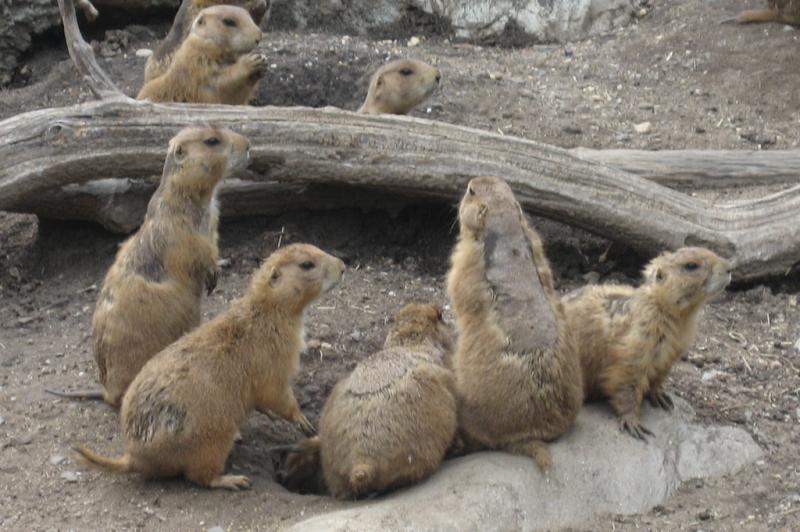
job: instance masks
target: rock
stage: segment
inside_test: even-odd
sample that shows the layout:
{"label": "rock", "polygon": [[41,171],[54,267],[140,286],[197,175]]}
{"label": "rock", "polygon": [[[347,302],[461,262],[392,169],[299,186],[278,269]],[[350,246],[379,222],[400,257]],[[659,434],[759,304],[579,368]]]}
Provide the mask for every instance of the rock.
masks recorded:
{"label": "rock", "polygon": [[77,473],[75,472],[70,471],[66,471],[61,474],[61,478],[64,480],[69,483],[74,483],[78,482],[79,478]]}
{"label": "rock", "polygon": [[716,369],[712,369],[704,372],[701,377],[701,382],[707,382],[712,380],[719,376],[724,375],[725,372]]}
{"label": "rock", "polygon": [[407,45],[409,47],[415,47],[419,45],[421,41],[420,42],[420,37],[414,36],[408,40]]}
{"label": "rock", "polygon": [[66,457],[62,455],[54,454],[56,455],[52,455],[49,459],[50,464],[56,466],[54,465],[58,465],[62,463],[66,460]]}
{"label": "rock", "polygon": [[141,49],[137,49],[135,53],[136,57],[145,58],[147,58],[151,56],[153,52],[151,49],[143,48]]}
{"label": "rock", "polygon": [[637,133],[642,134],[646,134],[650,132],[652,126],[650,122],[645,122],[634,125],[634,131]]}
{"label": "rock", "polygon": [[220,526],[216,526],[208,528],[207,527],[207,532],[225,532],[223,528]]}
{"label": "rock", "polygon": [[571,432],[551,446],[554,467],[547,479],[529,458],[493,452],[478,453],[447,461],[441,470],[425,482],[380,498],[360,503],[357,507],[324,514],[295,524],[290,532],[394,530],[521,530],[550,529],[578,525],[598,513],[640,514],[662,503],[685,481],[733,472],[761,456],[762,451],[745,431],[732,427],[703,427],[692,423],[693,411],[685,401],[674,396],[675,410],[671,412],[652,409],[648,404],[643,407],[643,423],[657,435],[644,443],[620,432],[614,415],[605,404],[592,404],[584,408]]}

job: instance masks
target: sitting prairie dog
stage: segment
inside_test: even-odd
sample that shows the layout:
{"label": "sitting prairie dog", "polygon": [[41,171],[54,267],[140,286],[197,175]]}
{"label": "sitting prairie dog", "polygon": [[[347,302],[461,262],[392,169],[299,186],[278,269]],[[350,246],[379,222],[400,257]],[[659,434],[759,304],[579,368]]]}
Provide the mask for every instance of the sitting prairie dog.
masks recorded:
{"label": "sitting prairie dog", "polygon": [[740,12],[734,19],[727,19],[722,22],[735,22],[740,24],[764,22],[777,22],[787,24],[800,26],[800,0],[767,0],[767,8],[747,10]]}
{"label": "sitting prairie dog", "polygon": [[151,199],[142,225],[137,232],[122,244],[100,290],[92,323],[92,345],[103,390],[68,392],[47,391],[56,395],[75,398],[102,398],[114,407],[118,407],[127,388],[148,360],[200,323],[203,292],[211,293],[216,285],[219,271],[217,238],[218,210],[216,196],[218,184],[228,175],[247,166],[249,159],[249,143],[246,138],[228,130],[212,128],[186,128],[170,141],[161,182]]}
{"label": "sitting prairie dog", "polygon": [[164,74],[145,83],[138,95],[137,99],[158,102],[171,102],[245,105],[250,101],[266,68],[266,58],[259,53],[251,53],[260,41],[262,33],[245,9],[236,6],[220,5],[203,9],[193,23],[191,31],[175,54],[174,58]]}
{"label": "sitting prairie dog", "polygon": [[453,363],[459,407],[459,431],[467,449],[486,448],[531,456],[544,471],[551,466],[550,452],[544,443],[556,439],[571,427],[583,402],[581,369],[576,346],[554,287],[553,277],[539,235],[532,229],[507,183],[498,177],[477,177],[470,181],[459,208],[460,236],[451,258],[451,268],[447,278],[447,288],[457,319],[458,341]]}
{"label": "sitting prairie dog", "polygon": [[663,384],[673,364],[692,345],[703,306],[711,298],[722,292],[731,280],[731,267],[728,261],[703,248],[688,247],[661,254],[647,265],[644,272],[645,281],[639,288],[623,285],[590,285],[572,292],[562,298],[570,327],[577,336],[583,370],[585,395],[589,398],[606,398],[619,417],[621,429],[640,439],[652,433],[639,422],[640,405],[644,396],[655,406],[667,409],[673,408],[672,400],[663,390]]}
{"label": "sitting prairie dog", "polygon": [[406,59],[391,61],[379,68],[372,76],[369,85],[368,93],[364,102],[357,112],[376,114],[384,113],[393,114],[406,114],[430,96],[438,86],[441,78],[440,70],[422,61]]}
{"label": "sitting prairie dog", "polygon": [[288,450],[294,451],[287,458],[286,484],[296,490],[314,491],[326,486],[331,495],[343,499],[359,498],[418,481],[428,476],[438,468],[455,437],[457,418],[452,372],[443,366],[452,349],[451,333],[436,306],[427,304],[408,304],[398,313],[382,350],[360,363],[352,373],[335,386],[326,402],[321,415],[319,437],[306,440]]}
{"label": "sitting prairie dog", "polygon": [[191,30],[192,24],[201,10],[216,5],[231,5],[241,7],[248,11],[256,25],[260,26],[262,21],[268,10],[266,0],[183,0],[177,13],[169,32],[162,42],[157,46],[146,62],[144,79],[145,83],[165,73],[171,64],[175,53]]}
{"label": "sitting prairie dog", "polygon": [[306,434],[313,433],[313,427],[301,410],[291,388],[291,378],[298,371],[300,351],[303,347],[304,313],[307,306],[341,280],[345,267],[342,261],[310,245],[295,244],[276,250],[254,274],[246,294],[221,315],[199,327],[162,351],[144,367],[131,385],[123,400],[121,426],[125,442],[125,453],[119,458],[103,457],[82,446],[75,449],[81,458],[91,464],[113,472],[137,472],[147,477],[171,477],[181,475],[203,487],[237,490],[249,487],[251,481],[242,475],[223,475],[225,463],[240,425],[252,410],[266,411],[299,424]]}

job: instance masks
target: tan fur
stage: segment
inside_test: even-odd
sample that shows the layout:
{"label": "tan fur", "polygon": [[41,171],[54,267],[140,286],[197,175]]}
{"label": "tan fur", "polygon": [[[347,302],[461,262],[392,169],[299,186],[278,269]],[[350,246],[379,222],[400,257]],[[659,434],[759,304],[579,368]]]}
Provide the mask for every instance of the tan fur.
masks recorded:
{"label": "tan fur", "polygon": [[299,424],[306,433],[313,433],[313,427],[300,409],[291,387],[291,378],[298,371],[300,351],[303,347],[303,319],[305,308],[314,300],[339,282],[344,271],[343,262],[310,245],[296,244],[275,251],[254,275],[246,294],[225,312],[186,335],[153,358],[140,372],[123,398],[121,427],[125,442],[125,453],[120,459],[106,459],[83,449],[77,451],[91,463],[111,471],[138,472],[147,477],[167,477],[181,475],[202,487],[236,489],[249,487],[249,480],[244,476],[223,475],[225,463],[240,425],[252,410],[266,411]]}
{"label": "tan fur", "polygon": [[[544,470],[550,466],[550,454],[544,443],[556,439],[571,427],[582,404],[582,381],[577,350],[565,320],[562,306],[554,288],[552,273],[539,236],[530,226],[508,185],[499,177],[479,177],[470,181],[459,210],[460,236],[451,259],[451,268],[447,278],[448,291],[457,319],[458,341],[454,361],[459,407],[459,428],[467,448],[490,448],[531,456]],[[532,294],[541,298],[541,303],[516,318],[516,322],[508,321],[503,306],[515,303],[515,294],[506,294],[502,286],[492,286],[489,281],[511,265],[490,263],[491,250],[488,241],[495,247],[508,244],[509,239],[533,277],[520,281],[533,284]],[[521,341],[503,326],[504,321],[514,325],[513,330],[535,329],[542,332],[527,342],[535,347],[524,347]],[[555,328],[539,327],[539,322],[550,320]]]}
{"label": "tan fur", "polygon": [[203,292],[211,292],[216,285],[218,266],[216,189],[222,179],[233,171],[246,166],[249,159],[249,142],[243,137],[230,131],[211,128],[187,128],[171,140],[160,185],[150,200],[143,224],[135,234],[122,244],[115,260],[103,281],[92,323],[92,344],[106,401],[117,407],[130,383],[149,359],[168,345],[199,324]]}
{"label": "tan fur", "polygon": [[377,114],[381,113],[398,114],[406,114],[430,96],[439,85],[441,74],[437,68],[420,61],[404,59],[390,62],[384,65],[375,72],[371,78],[366,99],[360,108],[358,112]]}
{"label": "tan fur", "polygon": [[673,364],[694,342],[697,323],[706,300],[724,290],[730,280],[730,264],[709,250],[702,248],[683,248],[675,252],[662,254],[649,263],[644,272],[645,282],[638,288],[615,285],[600,285],[588,286],[565,296],[563,300],[570,326],[578,335],[586,396],[592,398],[607,398],[620,418],[621,428],[641,439],[651,432],[639,422],[640,401],[645,397],[656,406],[671,410],[673,402],[663,390],[663,384]]}
{"label": "tan fur", "polygon": [[205,103],[214,104],[245,105],[250,101],[266,68],[266,59],[262,54],[252,53],[263,35],[246,10],[233,6],[222,5],[203,9],[193,23],[191,31],[175,54],[173,61],[164,74],[145,83],[138,95],[138,99],[160,102]]}
{"label": "tan fur", "polygon": [[767,8],[760,9],[746,10],[739,13],[735,19],[736,22],[741,24],[748,23],[776,22],[793,25],[800,25],[800,0],[767,0]]}
{"label": "tan fur", "polygon": [[165,38],[156,48],[146,62],[144,79],[145,83],[162,75],[167,71],[173,60],[175,53],[191,30],[192,24],[201,10],[216,5],[231,5],[241,7],[248,11],[256,25],[260,26],[267,11],[267,4],[265,0],[183,0],[174,20],[171,29]]}
{"label": "tan fur", "polygon": [[299,452],[290,454],[287,461],[287,484],[296,487],[305,482],[319,483],[313,473],[321,468],[328,491],[335,497],[343,499],[358,498],[422,480],[438,468],[455,435],[457,418],[452,372],[442,366],[452,347],[451,332],[442,319],[440,311],[434,305],[409,304],[399,312],[382,350],[361,363],[351,374],[336,385],[326,402],[321,415],[319,438],[303,441]]}

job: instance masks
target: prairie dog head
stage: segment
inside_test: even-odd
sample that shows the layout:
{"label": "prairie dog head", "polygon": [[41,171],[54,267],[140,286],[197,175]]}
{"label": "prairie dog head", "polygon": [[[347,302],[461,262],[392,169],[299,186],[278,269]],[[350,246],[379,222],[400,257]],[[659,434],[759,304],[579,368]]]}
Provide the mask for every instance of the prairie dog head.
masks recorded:
{"label": "prairie dog head", "polygon": [[218,5],[202,9],[193,22],[191,34],[206,44],[212,45],[224,55],[234,57],[250,52],[257,46],[261,39],[263,33],[246,10],[240,7],[228,5]]}
{"label": "prairie dog head", "polygon": [[260,25],[268,9],[267,0],[192,0],[192,6],[196,12],[209,7],[219,5],[229,5],[242,7],[247,10],[256,24]]}
{"label": "prairie dog head", "polygon": [[524,216],[510,186],[501,178],[493,176],[480,176],[470,180],[459,207],[459,218],[462,229],[475,233],[481,233],[489,219],[506,221],[512,225]]}
{"label": "prairie dog head", "polygon": [[234,171],[245,168],[249,162],[249,141],[243,136],[226,129],[210,127],[194,127],[184,129],[170,140],[163,174],[171,186],[179,187],[189,193],[196,192],[200,194],[212,191],[222,179]]}
{"label": "prairie dog head", "polygon": [[261,267],[255,276],[249,292],[253,292],[256,296],[287,307],[299,312],[318,297],[339,283],[345,270],[345,265],[341,260],[326,253],[313,245],[305,244],[293,244],[275,251]]}
{"label": "prairie dog head", "polygon": [[431,304],[419,304],[413,303],[405,306],[396,314],[393,325],[384,343],[384,348],[397,347],[410,347],[427,344],[447,353],[451,352],[453,348],[453,338],[450,329],[443,319],[441,310],[438,306]]}
{"label": "prairie dog head", "polygon": [[707,249],[696,247],[685,247],[673,252],[666,252],[653,259],[644,269],[645,284],[658,292],[659,300],[679,310],[689,310],[697,307],[725,290],[731,280],[731,263]]}
{"label": "prairie dog head", "polygon": [[415,60],[404,59],[390,62],[384,65],[375,72],[371,78],[366,99],[359,112],[374,113],[405,114],[430,96],[438,86],[442,75],[438,69],[426,63]]}

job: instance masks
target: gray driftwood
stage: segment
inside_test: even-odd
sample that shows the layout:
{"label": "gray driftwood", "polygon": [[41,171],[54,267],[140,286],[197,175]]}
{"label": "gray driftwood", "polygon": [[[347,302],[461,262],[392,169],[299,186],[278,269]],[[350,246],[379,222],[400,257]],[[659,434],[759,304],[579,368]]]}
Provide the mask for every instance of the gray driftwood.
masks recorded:
{"label": "gray driftwood", "polygon": [[[244,214],[274,212],[311,203],[374,205],[374,193],[394,198],[438,198],[456,202],[471,176],[491,174],[505,177],[526,210],[621,241],[647,254],[684,245],[705,245],[733,259],[736,279],[746,279],[786,273],[800,261],[800,185],[763,198],[721,205],[708,203],[633,175],[576,157],[564,150],[539,143],[431,121],[406,117],[366,115],[335,109],[211,106],[138,102],[122,96],[98,68],[77,29],[71,0],[59,0],[66,19],[65,29],[73,57],[79,70],[91,79],[95,91],[106,99],[66,108],[33,111],[0,122],[0,209],[10,210],[47,204],[36,199],[50,197],[49,204],[59,203],[53,191],[98,180],[126,178],[142,183],[160,174],[168,140],[185,125],[211,123],[237,130],[251,139],[253,162],[247,176],[252,182],[234,181],[224,184],[222,198],[228,212]],[[91,206],[87,211],[100,212],[102,206]],[[72,204],[74,213],[82,207]]]}

